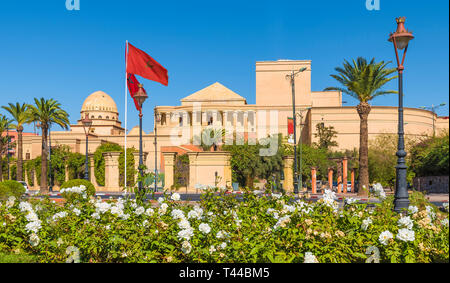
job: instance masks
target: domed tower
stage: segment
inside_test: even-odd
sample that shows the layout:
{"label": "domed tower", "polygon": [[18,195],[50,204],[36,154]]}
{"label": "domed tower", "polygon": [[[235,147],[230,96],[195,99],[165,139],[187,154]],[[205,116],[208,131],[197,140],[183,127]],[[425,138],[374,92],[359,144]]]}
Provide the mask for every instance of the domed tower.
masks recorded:
{"label": "domed tower", "polygon": [[99,135],[123,135],[125,130],[121,127],[121,123],[118,119],[119,115],[116,103],[109,95],[102,91],[96,91],[86,98],[82,106],[80,113],[80,119],[76,125],[71,126],[72,129],[77,132],[84,132],[81,120],[88,114],[89,118],[93,121],[90,131],[91,133]]}

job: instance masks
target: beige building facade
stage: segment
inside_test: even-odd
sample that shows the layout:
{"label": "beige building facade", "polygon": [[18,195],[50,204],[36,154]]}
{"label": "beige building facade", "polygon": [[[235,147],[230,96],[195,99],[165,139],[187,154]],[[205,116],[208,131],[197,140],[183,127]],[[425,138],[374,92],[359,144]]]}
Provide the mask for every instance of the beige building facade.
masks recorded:
{"label": "beige building facade", "polygon": [[[338,133],[336,140],[338,145],[334,150],[354,149],[359,147],[359,118],[355,106],[342,106],[342,93],[335,91],[311,91],[311,60],[280,60],[278,61],[256,62],[256,104],[248,104],[245,98],[217,82],[182,99],[179,105],[159,106],[155,109],[159,119],[155,121],[157,130],[157,143],[156,156],[154,144],[155,132],[143,133],[143,149],[147,156],[145,163],[150,172],[155,169],[155,155],[159,172],[164,172],[164,152],[188,153],[202,151],[195,146],[203,129],[209,127],[226,129],[224,143],[232,142],[234,134],[253,141],[271,134],[283,133],[284,137],[288,135],[288,117],[292,117],[292,93],[290,80],[287,75],[301,68],[307,68],[295,77],[295,96],[297,115],[297,133],[301,133],[302,142],[308,144],[315,142],[316,124],[322,123],[326,126],[333,126]],[[89,135],[89,153],[94,153],[97,147],[103,143],[110,142],[124,146],[125,131],[120,120],[120,114],[112,97],[100,90],[88,96],[81,106],[80,119],[70,127],[69,131],[51,131],[52,145],[62,144],[67,145],[75,152],[85,154],[85,135],[81,120],[87,113],[93,122]],[[449,117],[439,117],[430,111],[414,108],[404,108],[405,135],[419,136],[430,135],[449,128]],[[389,106],[373,106],[369,118],[369,140],[382,133],[397,133],[398,121],[397,107]],[[41,154],[41,136],[24,136],[24,156],[35,158]],[[139,130],[137,125],[127,133],[127,147],[139,148]]]}

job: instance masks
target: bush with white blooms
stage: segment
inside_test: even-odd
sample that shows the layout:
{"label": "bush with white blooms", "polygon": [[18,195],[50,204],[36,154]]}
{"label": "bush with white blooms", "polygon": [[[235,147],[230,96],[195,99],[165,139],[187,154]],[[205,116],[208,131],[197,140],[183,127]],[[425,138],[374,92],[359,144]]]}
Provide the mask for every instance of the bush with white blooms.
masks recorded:
{"label": "bush with white blooms", "polygon": [[339,207],[334,193],[328,190],[320,201],[314,203],[283,194],[271,194],[269,190],[258,195],[248,189],[238,198],[217,188],[205,187],[200,201],[196,203],[181,203],[179,193],[165,194],[156,201],[141,203],[131,199],[111,199],[106,201],[86,195],[84,187],[65,189],[64,194],[66,198],[64,203],[56,203],[47,198],[23,200],[11,198],[0,202],[0,253],[28,254],[36,257],[39,262],[213,262],[236,263],[279,262],[312,263],[345,262],[365,262],[369,256],[365,251],[370,247],[379,249],[379,262],[449,262],[449,243],[448,210],[440,210],[431,204],[419,192],[414,192],[409,209],[400,215],[393,211],[392,196],[382,195],[380,187],[375,186],[381,201],[374,206],[349,200],[344,207]]}

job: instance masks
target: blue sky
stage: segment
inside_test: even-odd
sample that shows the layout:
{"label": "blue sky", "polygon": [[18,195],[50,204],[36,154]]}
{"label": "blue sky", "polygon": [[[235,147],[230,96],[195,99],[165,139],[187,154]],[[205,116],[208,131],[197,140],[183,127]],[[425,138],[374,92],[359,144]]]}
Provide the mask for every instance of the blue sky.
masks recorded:
{"label": "blue sky", "polygon": [[[160,1],[140,0],[115,1],[99,0],[80,0],[80,11],[68,11],[65,6],[66,0],[22,0],[18,1],[2,1],[0,5],[0,27],[1,33],[0,56],[0,88],[1,104],[18,101],[32,103],[34,97],[53,98],[61,102],[73,123],[79,118],[81,105],[86,96],[97,90],[105,91],[115,99],[120,113],[120,120],[124,122],[124,57],[125,39],[146,52],[169,70],[169,87],[140,78],[150,97],[144,105],[144,131],[151,132],[153,125],[153,109],[155,105],[179,105],[180,99],[217,81],[246,98],[249,104],[255,103],[255,61],[285,59],[312,59],[312,90],[319,91],[337,83],[329,76],[343,61],[361,56],[395,63],[394,49],[387,40],[389,33],[396,30],[395,17],[406,16],[406,27],[414,32],[415,39],[411,42],[405,62],[404,85],[406,107],[417,107],[448,102],[449,86],[449,4],[447,0],[380,0],[380,11],[366,10],[366,0],[277,1],[273,0],[226,0],[183,0]],[[130,98],[128,102],[128,130],[138,124],[137,113]],[[376,98],[371,104],[397,106],[397,95]],[[449,115],[448,105],[437,110],[438,115]],[[344,95],[347,105],[357,105],[356,100]],[[397,81],[386,85],[387,89],[397,89]]]}

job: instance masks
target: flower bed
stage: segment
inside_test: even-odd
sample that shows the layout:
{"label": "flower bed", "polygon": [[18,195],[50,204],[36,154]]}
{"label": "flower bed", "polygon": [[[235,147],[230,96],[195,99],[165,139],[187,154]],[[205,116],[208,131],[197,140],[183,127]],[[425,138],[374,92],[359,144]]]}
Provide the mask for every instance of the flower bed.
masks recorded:
{"label": "flower bed", "polygon": [[217,189],[207,189],[202,196],[202,200],[195,205],[181,204],[177,193],[160,198],[156,207],[148,203],[140,204],[133,200],[124,199],[104,201],[90,197],[80,188],[69,189],[72,196],[61,206],[48,199],[41,200],[19,201],[12,198],[0,204],[0,252],[30,254],[43,262],[274,262],[449,262],[448,205],[445,211],[440,211],[416,194],[411,199],[412,203],[406,215],[399,215],[392,211],[392,197],[383,197],[383,201],[373,207],[359,203],[353,199],[346,199],[344,208],[340,208],[333,193],[329,191],[316,203],[310,203],[280,194],[263,196],[250,192],[245,192],[240,200]]}

